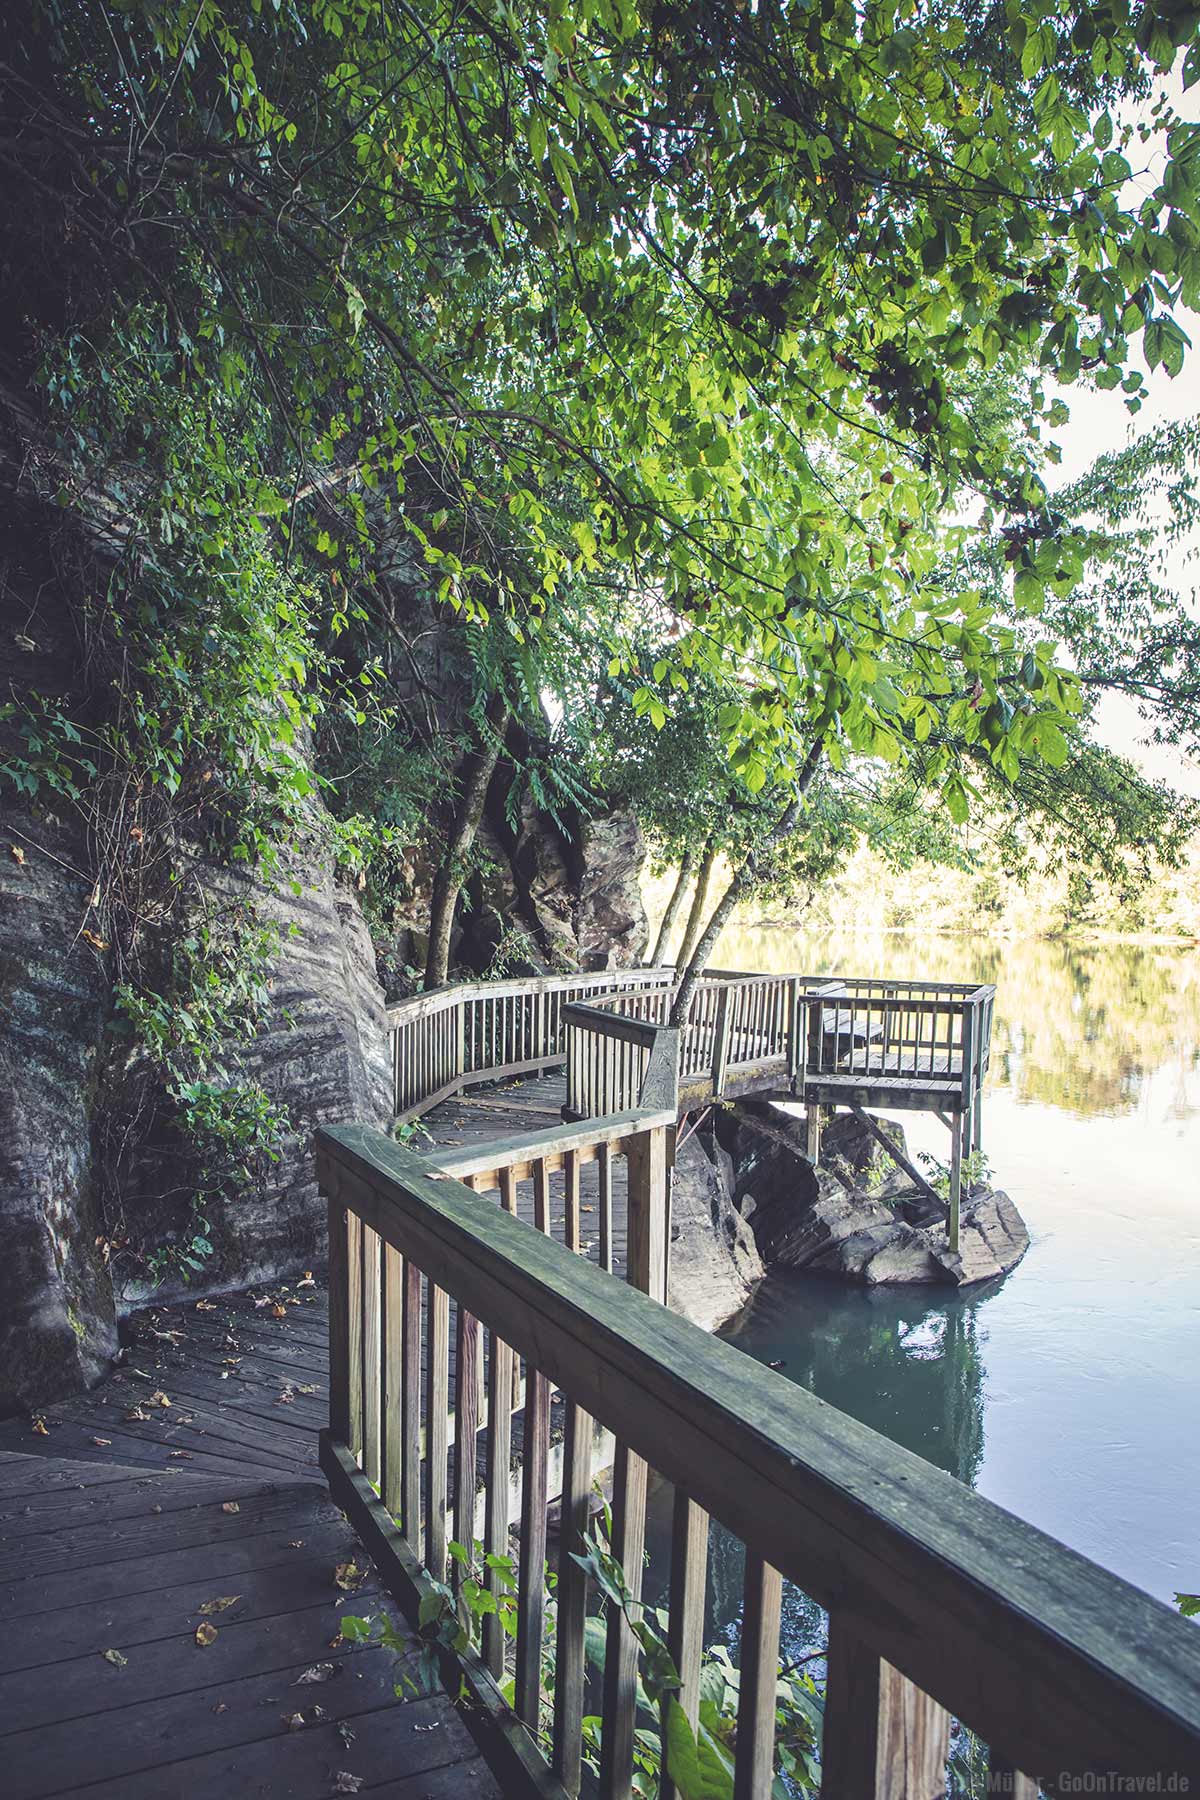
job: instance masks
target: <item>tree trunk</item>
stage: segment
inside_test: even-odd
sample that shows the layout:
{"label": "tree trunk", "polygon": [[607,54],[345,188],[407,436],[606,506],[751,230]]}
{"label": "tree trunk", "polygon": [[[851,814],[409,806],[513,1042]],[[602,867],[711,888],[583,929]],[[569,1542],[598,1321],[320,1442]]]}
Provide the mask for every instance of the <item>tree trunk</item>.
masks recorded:
{"label": "tree trunk", "polygon": [[431,899],[429,938],[424,984],[426,990],[443,985],[447,981],[454,917],[465,874],[465,859],[475,840],[482,819],[488,788],[500,753],[508,712],[500,696],[489,701],[478,749],[468,758],[456,811],[444,855],[436,873]]}
{"label": "tree trunk", "polygon": [[689,847],[684,853],[677,876],[659,931],[651,959],[651,966],[659,966],[665,953],[695,862],[695,850]]}
{"label": "tree trunk", "polygon": [[701,930],[711,877],[717,854],[714,838],[709,838],[705,845],[698,872],[696,889],[689,912],[682,942],[675,960],[676,969],[687,967]]}
{"label": "tree trunk", "polygon": [[758,879],[763,861],[772,849],[794,830],[804,810],[806,796],[820,764],[823,746],[819,739],[809,752],[798,779],[794,796],[763,844],[750,852],[736,871],[693,946],[685,965],[681,954],[676,966],[683,965],[682,976],[676,989],[669,1021],[670,1026],[682,1029],[686,1022],[693,992],[723,928],[739,900],[752,891]]}

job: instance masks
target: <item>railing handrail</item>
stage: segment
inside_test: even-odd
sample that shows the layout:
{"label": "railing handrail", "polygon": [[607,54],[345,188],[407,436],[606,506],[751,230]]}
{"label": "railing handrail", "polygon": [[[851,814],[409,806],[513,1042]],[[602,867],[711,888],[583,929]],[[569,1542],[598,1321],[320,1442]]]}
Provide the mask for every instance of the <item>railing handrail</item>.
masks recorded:
{"label": "railing handrail", "polygon": [[743,1354],[598,1270],[449,1179],[433,1179],[421,1159],[367,1127],[340,1127],[317,1134],[322,1186],[588,1412],[832,1613],[832,1619],[969,1726],[1015,1767],[1035,1772],[1050,1793],[1075,1792],[1084,1772],[1137,1777],[1159,1770],[1200,1781],[1200,1634],[1159,1602],[772,1371],[748,1365]]}
{"label": "railing handrail", "polygon": [[591,1153],[602,1144],[615,1143],[636,1132],[676,1126],[675,1110],[637,1109],[568,1126],[521,1133],[489,1140],[484,1147],[442,1148],[420,1155],[421,1164],[431,1173],[464,1182],[473,1176],[572,1154]]}
{"label": "railing handrail", "polygon": [[655,1021],[630,1017],[591,1005],[586,1001],[566,1003],[561,1012],[565,1023],[583,1025],[597,1033],[648,1048],[652,1048],[663,1025]]}
{"label": "railing handrail", "polygon": [[514,997],[560,992],[572,987],[588,985],[601,989],[606,987],[645,988],[668,984],[675,972],[666,966],[640,966],[621,970],[585,971],[446,984],[389,1002],[383,1010],[389,1025],[440,1007],[467,1000]]}

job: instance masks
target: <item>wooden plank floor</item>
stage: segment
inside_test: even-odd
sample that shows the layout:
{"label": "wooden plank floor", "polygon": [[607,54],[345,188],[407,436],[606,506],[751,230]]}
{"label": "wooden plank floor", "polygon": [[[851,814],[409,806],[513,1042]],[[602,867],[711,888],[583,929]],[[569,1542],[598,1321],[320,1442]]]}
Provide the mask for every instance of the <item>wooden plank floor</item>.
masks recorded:
{"label": "wooden plank floor", "polygon": [[[376,1647],[355,1648],[339,1640],[339,1614],[393,1611],[345,1520],[330,1501],[316,1462],[317,1431],[327,1418],[327,1302],[321,1275],[243,1293],[146,1310],[128,1321],[120,1364],[95,1391],[0,1426],[0,1791],[7,1800],[78,1794],[96,1800],[318,1797],[343,1791],[431,1800],[467,1795],[496,1800],[496,1785],[446,1695],[396,1700],[396,1658]],[[560,1125],[566,1083],[560,1074],[506,1084],[449,1100],[427,1115],[413,1148],[462,1146]],[[626,1266],[626,1189],[623,1159],[615,1159],[612,1244],[618,1273]],[[581,1183],[585,1247],[594,1260],[599,1254],[595,1165],[584,1166]],[[564,1198],[561,1174],[551,1184],[551,1227],[562,1236]],[[338,1588],[334,1571],[351,1562],[364,1574],[351,1594]],[[520,1184],[519,1215],[532,1221],[532,1184]],[[209,1622],[217,1632],[211,1644],[197,1643],[196,1629]],[[233,1596],[233,1604],[206,1616],[204,1605]]]}

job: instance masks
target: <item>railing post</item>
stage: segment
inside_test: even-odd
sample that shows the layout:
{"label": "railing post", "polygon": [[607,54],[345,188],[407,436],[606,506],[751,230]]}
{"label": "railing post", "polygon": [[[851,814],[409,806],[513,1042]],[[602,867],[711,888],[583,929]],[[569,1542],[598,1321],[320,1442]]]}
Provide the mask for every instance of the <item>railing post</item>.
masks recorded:
{"label": "railing post", "polygon": [[[823,1020],[824,1002],[823,995],[819,992],[808,1000],[808,1017],[806,1037],[805,1088],[810,1075],[816,1077],[820,1073],[823,1057]],[[810,1162],[816,1165],[819,1160],[821,1127],[820,1108],[816,1102],[809,1102],[806,1109],[807,1127],[807,1152]]]}
{"label": "railing post", "polygon": [[799,977],[791,977],[788,986],[787,1064],[789,1084],[794,1095],[797,1090],[797,1078],[803,1074],[803,1017]]}
{"label": "railing post", "polygon": [[729,1055],[729,1043],[730,1031],[729,1016],[734,989],[729,983],[722,987],[719,997],[715,1025],[713,1068],[712,1073],[713,1097],[719,1099],[724,1086]]}
{"label": "railing post", "polygon": [[660,1126],[632,1137],[627,1146],[627,1279],[630,1284],[666,1305],[669,1244],[668,1209],[669,1158],[666,1127]]}

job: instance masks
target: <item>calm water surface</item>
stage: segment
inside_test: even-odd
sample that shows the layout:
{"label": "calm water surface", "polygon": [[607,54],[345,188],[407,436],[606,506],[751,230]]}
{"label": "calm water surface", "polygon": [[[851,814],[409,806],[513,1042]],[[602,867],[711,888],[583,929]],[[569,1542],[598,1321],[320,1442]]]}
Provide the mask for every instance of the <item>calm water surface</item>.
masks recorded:
{"label": "calm water surface", "polygon": [[[998,991],[990,1081],[984,1107],[984,1152],[1028,1223],[1033,1244],[1023,1262],[1002,1282],[958,1296],[924,1288],[858,1290],[819,1278],[772,1278],[728,1332],[761,1362],[783,1358],[788,1376],[1130,1580],[1164,1598],[1200,1586],[1200,952],[1123,944],[1092,946],[879,935],[831,940],[766,929],[726,933],[713,960],[721,967],[994,981]],[[936,1119],[902,1114],[911,1145],[948,1158],[948,1134]]]}

